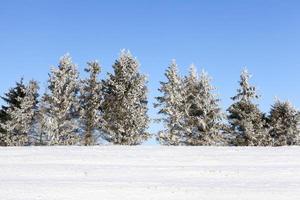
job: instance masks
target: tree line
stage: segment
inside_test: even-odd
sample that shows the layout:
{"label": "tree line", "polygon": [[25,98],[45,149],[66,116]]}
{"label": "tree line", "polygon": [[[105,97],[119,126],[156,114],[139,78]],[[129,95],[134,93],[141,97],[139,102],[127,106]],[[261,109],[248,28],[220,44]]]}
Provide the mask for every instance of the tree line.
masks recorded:
{"label": "tree line", "polygon": [[108,74],[106,79],[100,81],[101,65],[96,61],[88,62],[85,71],[88,75],[86,79],[80,79],[78,71],[70,56],[66,55],[60,58],[58,66],[52,68],[48,79],[47,90],[43,95],[39,96],[39,85],[34,79],[25,84],[22,79],[13,87],[1,97],[4,103],[0,110],[0,146],[60,145],[97,145],[104,141],[112,144],[123,145],[138,145],[154,136],[163,145],[188,145],[192,146],[207,145],[234,146],[269,146],[300,145],[300,112],[289,102],[276,100],[268,114],[262,112],[254,101],[259,98],[254,86],[250,84],[250,75],[246,69],[242,71],[236,95],[232,99],[232,103],[225,114],[219,105],[220,101],[211,82],[211,78],[204,70],[199,74],[194,66],[190,67],[189,75],[183,77],[179,74],[177,65],[174,59],[165,72],[166,81],[160,83],[160,96],[156,98],[155,108],[159,110],[160,118],[155,120],[164,124],[164,129],[154,134],[150,134],[147,130],[151,120],[148,115],[147,77],[139,72],[139,62],[127,51],[123,50],[113,65],[113,72]]}

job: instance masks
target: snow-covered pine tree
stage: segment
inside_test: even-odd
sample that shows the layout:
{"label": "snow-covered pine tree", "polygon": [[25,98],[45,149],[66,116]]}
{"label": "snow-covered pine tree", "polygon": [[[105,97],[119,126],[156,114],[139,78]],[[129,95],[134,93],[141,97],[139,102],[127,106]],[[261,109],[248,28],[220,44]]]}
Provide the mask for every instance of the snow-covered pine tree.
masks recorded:
{"label": "snow-covered pine tree", "polygon": [[277,100],[273,106],[272,106],[268,120],[268,125],[270,126],[270,130],[269,133],[272,139],[272,145],[276,146],[291,145],[299,145],[300,133],[299,125],[300,123],[300,118],[299,111],[298,111],[293,107],[291,103],[287,101],[285,102],[284,102]]}
{"label": "snow-covered pine tree", "polygon": [[17,100],[20,102],[20,107],[10,108],[6,111],[9,113],[10,119],[3,124],[2,125],[3,129],[7,132],[6,142],[8,146],[23,146],[31,144],[33,142],[32,137],[34,133],[35,129],[36,120],[37,112],[38,112],[37,107],[38,90],[39,88],[37,82],[32,80],[24,90],[25,95],[23,98],[19,96]]}
{"label": "snow-covered pine tree", "polygon": [[[3,124],[10,120],[10,116],[8,112],[8,110],[13,110],[16,108],[20,108],[20,103],[21,105],[20,99],[24,98],[25,96],[25,87],[26,87],[23,82],[23,79],[19,80],[21,81],[16,82],[16,86],[12,88],[6,93],[1,98],[4,103],[6,103],[6,105],[2,105],[0,112],[0,123]],[[6,146],[8,145],[6,142],[7,134],[6,130],[1,127],[0,128],[0,146]]]}
{"label": "snow-covered pine tree", "polygon": [[41,115],[42,115],[41,125],[43,134],[44,134],[47,141],[48,145],[71,145],[78,144],[79,138],[77,133],[79,129],[78,121],[79,109],[79,103],[77,94],[79,90],[78,72],[75,65],[74,65],[70,56],[67,54],[60,59],[59,64],[57,68],[52,68],[50,75],[49,73],[48,88],[48,92],[43,96],[42,101]]}
{"label": "snow-covered pine tree", "polygon": [[102,106],[103,112],[103,124],[102,126],[104,139],[114,144],[125,145],[135,145],[140,144],[144,141],[149,138],[150,134],[146,132],[149,122],[149,118],[147,114],[148,109],[147,106],[147,96],[146,77],[138,72],[139,64],[137,60],[131,55],[129,51],[122,50],[120,57],[113,66],[114,72],[113,74],[107,74],[110,76],[103,83],[103,96],[104,98]]}
{"label": "snow-covered pine tree", "polygon": [[160,82],[161,86],[159,90],[162,94],[162,96],[156,97],[157,103],[154,104],[155,108],[160,108],[159,113],[164,116],[157,120],[164,123],[165,129],[158,133],[157,139],[161,144],[166,145],[178,145],[182,144],[182,137],[184,133],[184,118],[185,114],[184,105],[185,101],[183,80],[178,73],[178,67],[175,60],[173,60],[167,69],[165,73],[166,79],[167,77],[167,82]]}
{"label": "snow-covered pine tree", "polygon": [[101,120],[100,110],[101,102],[102,102],[101,83],[98,79],[99,74],[101,70],[100,66],[96,60],[92,62],[88,62],[88,67],[84,69],[89,75],[89,77],[81,81],[80,96],[80,110],[81,128],[83,131],[82,140],[82,144],[87,146],[88,145],[92,145],[96,144],[98,136],[96,135],[98,130],[99,133]]}
{"label": "snow-covered pine tree", "polygon": [[211,79],[205,71],[201,72],[199,80],[194,66],[192,66],[190,70],[189,76],[185,77],[185,107],[186,113],[185,120],[184,145],[213,145],[222,144],[221,130],[222,124],[221,124],[223,117],[219,103],[220,100],[217,97],[213,92],[215,89],[211,84]]}
{"label": "snow-covered pine tree", "polygon": [[229,114],[228,116],[228,120],[231,126],[232,132],[235,136],[233,143],[234,145],[247,146],[256,146],[267,145],[269,144],[269,140],[267,132],[265,128],[265,122],[263,113],[259,109],[257,105],[253,103],[253,100],[258,99],[259,97],[256,92],[256,88],[249,84],[250,75],[246,69],[244,69],[241,74],[240,79],[240,88],[237,90],[238,94],[231,99],[235,101],[228,109]]}

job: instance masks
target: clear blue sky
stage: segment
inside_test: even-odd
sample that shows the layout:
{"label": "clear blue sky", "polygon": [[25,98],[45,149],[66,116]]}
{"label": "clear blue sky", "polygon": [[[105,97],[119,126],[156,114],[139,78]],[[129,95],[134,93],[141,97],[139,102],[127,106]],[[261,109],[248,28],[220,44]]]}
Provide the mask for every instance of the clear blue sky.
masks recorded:
{"label": "clear blue sky", "polygon": [[[200,69],[205,68],[213,78],[213,84],[217,87],[224,111],[231,102],[230,97],[235,94],[241,69],[246,66],[253,75],[253,83],[257,85],[262,97],[258,103],[263,111],[268,111],[275,95],[284,100],[289,99],[296,107],[300,108],[300,2],[288,0],[228,0],[224,1],[210,0],[205,1],[197,0],[170,0],[108,1],[86,0],[82,1],[68,0],[45,0],[41,1],[25,0],[21,1],[3,0],[0,4],[0,93],[2,94],[22,76],[27,80],[33,78],[39,80],[43,91],[51,65],[56,65],[59,57],[68,51],[82,72],[86,61],[97,59],[101,62],[103,69],[102,78],[109,71],[120,50],[124,48],[128,49],[137,57],[141,64],[141,71],[149,76],[150,104],[150,116],[155,117],[155,111],[152,107],[153,99],[158,93],[159,81],[164,79],[163,72],[174,57],[180,66],[181,73],[186,74],[189,66],[193,62]],[[150,131],[154,132],[159,129],[159,125],[151,125]]]}

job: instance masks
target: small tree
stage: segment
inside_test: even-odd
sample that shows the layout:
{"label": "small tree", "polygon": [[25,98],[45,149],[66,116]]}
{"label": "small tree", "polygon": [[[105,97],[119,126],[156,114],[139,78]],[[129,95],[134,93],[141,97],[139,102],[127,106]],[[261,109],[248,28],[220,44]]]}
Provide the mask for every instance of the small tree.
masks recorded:
{"label": "small tree", "polygon": [[37,104],[38,90],[39,88],[37,82],[31,80],[29,84],[24,90],[25,96],[22,98],[18,96],[18,100],[20,103],[20,107],[10,108],[6,111],[9,113],[10,119],[3,124],[2,125],[3,129],[7,132],[6,142],[8,146],[21,146],[28,145],[33,142],[31,139],[33,135],[35,130],[34,131],[36,121],[37,111]]}
{"label": "small tree", "polygon": [[119,58],[113,66],[114,74],[109,74],[108,79],[103,82],[103,93],[104,99],[102,108],[103,110],[103,120],[104,122],[102,127],[103,131],[103,137],[108,141],[114,144],[125,145],[135,145],[140,144],[145,140],[149,138],[149,134],[146,132],[149,122],[149,118],[147,114],[147,96],[146,77],[138,72],[139,64],[137,60],[127,51],[123,50]]}
{"label": "small tree", "polygon": [[212,145],[221,144],[221,138],[220,131],[222,126],[221,122],[223,117],[219,104],[219,100],[213,92],[214,88],[211,84],[211,79],[205,71],[201,72],[200,79],[197,78],[197,74],[194,68],[192,66],[189,76],[185,78],[185,105],[186,109],[185,124],[185,130],[184,143],[187,145]]}
{"label": "small tree", "polygon": [[79,128],[78,123],[78,111],[79,107],[77,94],[79,90],[78,83],[78,72],[69,55],[67,54],[61,58],[59,63],[58,68],[52,68],[51,74],[49,76],[48,85],[49,92],[44,95],[42,99],[42,106],[41,110],[42,118],[41,124],[43,132],[49,145],[72,145],[78,143],[79,139],[77,133]]}
{"label": "small tree", "polygon": [[269,119],[270,132],[269,132],[272,139],[272,144],[275,146],[291,145],[295,145],[299,144],[300,134],[299,125],[300,119],[299,112],[288,102],[282,102],[278,100],[277,100],[271,109]]}
{"label": "small tree", "polygon": [[[0,112],[0,123],[2,124],[6,124],[10,119],[11,121],[11,117],[9,113],[17,108],[20,108],[20,104],[21,104],[20,100],[25,97],[25,87],[26,87],[23,82],[23,79],[19,80],[21,81],[16,82],[16,86],[12,88],[3,96],[1,98],[6,104],[7,105],[2,105]],[[7,146],[6,138],[9,137],[7,131],[2,127],[0,127],[0,146]]]}
{"label": "small tree", "polygon": [[241,74],[240,79],[241,77],[240,84],[240,88],[237,90],[238,94],[232,98],[235,102],[230,106],[228,110],[229,114],[228,118],[233,134],[236,136],[233,142],[235,145],[250,146],[268,145],[269,139],[265,127],[264,115],[259,109],[257,105],[256,105],[251,101],[260,97],[256,94],[256,88],[249,84],[249,80],[250,76],[246,68]]}
{"label": "small tree", "polygon": [[101,119],[100,111],[101,101],[102,103],[101,83],[98,79],[98,76],[101,70],[99,63],[95,61],[90,63],[89,61],[88,66],[85,70],[90,76],[86,79],[81,81],[81,88],[80,103],[81,107],[80,112],[81,125],[83,132],[82,143],[85,145],[91,145],[96,144],[97,138],[94,132],[99,131]]}
{"label": "small tree", "polygon": [[165,130],[159,132],[157,138],[160,143],[166,145],[180,145],[182,142],[182,137],[184,133],[184,99],[185,101],[184,94],[184,88],[182,79],[178,73],[177,65],[174,59],[168,68],[165,73],[166,79],[167,77],[167,82],[160,82],[161,86],[159,90],[162,94],[162,96],[156,98],[157,102],[154,106],[160,108],[159,113],[165,116],[157,120],[164,122]]}

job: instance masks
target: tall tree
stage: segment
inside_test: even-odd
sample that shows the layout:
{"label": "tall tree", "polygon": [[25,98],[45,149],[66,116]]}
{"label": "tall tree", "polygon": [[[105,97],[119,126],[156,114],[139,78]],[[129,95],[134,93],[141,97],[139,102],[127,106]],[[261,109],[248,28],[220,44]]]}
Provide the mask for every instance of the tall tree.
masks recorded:
{"label": "tall tree", "polygon": [[[6,105],[2,105],[0,112],[0,122],[1,124],[5,124],[7,122],[11,119],[10,115],[8,111],[9,110],[11,111],[17,108],[20,108],[20,104],[21,104],[20,100],[25,97],[25,87],[26,87],[23,82],[23,79],[19,80],[21,81],[16,82],[16,86],[12,88],[6,93],[1,98]],[[6,141],[7,135],[7,134],[6,130],[1,127],[0,128],[0,146],[6,146],[8,145]]]}
{"label": "tall tree", "polygon": [[101,121],[100,108],[102,100],[101,83],[98,79],[99,74],[101,70],[100,65],[95,61],[91,62],[88,62],[88,66],[85,70],[89,75],[89,77],[81,81],[80,100],[80,104],[81,110],[80,108],[81,127],[83,131],[82,142],[85,145],[92,145],[96,144],[98,138],[96,134],[97,130],[99,134],[99,130]]}
{"label": "tall tree", "polygon": [[263,113],[259,109],[257,105],[253,103],[253,100],[258,99],[259,97],[256,92],[256,88],[249,84],[250,75],[246,69],[242,71],[240,78],[240,87],[237,91],[237,95],[231,98],[235,101],[228,109],[229,114],[228,119],[233,133],[236,137],[234,143],[236,145],[247,146],[251,146],[268,145],[268,137],[267,133],[265,129],[265,122]]}
{"label": "tall tree", "polygon": [[3,129],[7,132],[6,140],[7,146],[23,146],[31,144],[33,141],[31,140],[35,130],[35,126],[37,113],[37,103],[38,91],[39,87],[36,81],[30,81],[28,85],[24,90],[25,95],[23,98],[18,96],[18,100],[20,104],[19,107],[9,108],[7,111],[10,117],[11,118],[2,124]]}
{"label": "tall tree", "polygon": [[103,129],[103,137],[108,141],[114,144],[127,145],[135,145],[140,144],[145,140],[149,138],[149,133],[146,132],[149,122],[149,118],[147,114],[147,97],[146,76],[139,74],[139,62],[127,51],[123,50],[119,58],[113,66],[114,73],[109,75],[108,79],[103,82],[103,91],[104,99],[102,108],[103,110],[103,119],[104,123],[102,127]]}
{"label": "tall tree", "polygon": [[219,105],[219,101],[220,101],[214,93],[215,88],[211,84],[211,79],[205,71],[201,72],[199,80],[194,66],[192,66],[188,77],[185,78],[185,98],[186,98],[184,106],[185,106],[185,129],[184,136],[183,140],[185,145],[214,145],[222,143],[222,138],[220,132],[222,125],[223,114],[221,113],[221,109]]}
{"label": "tall tree", "polygon": [[282,102],[278,100],[277,100],[271,109],[269,119],[270,132],[269,132],[272,139],[272,145],[276,146],[291,145],[299,145],[300,140],[300,132],[299,128],[300,120],[300,113],[293,107],[291,103],[287,102]]}
{"label": "tall tree", "polygon": [[178,67],[174,59],[167,69],[165,73],[166,79],[167,77],[167,82],[160,82],[161,86],[159,90],[162,94],[162,96],[156,97],[157,103],[153,104],[156,108],[160,108],[159,113],[164,116],[158,120],[164,122],[165,129],[159,132],[157,138],[160,143],[166,145],[180,145],[182,142],[182,138],[184,131],[184,102],[185,104],[183,81],[178,72]]}
{"label": "tall tree", "polygon": [[49,145],[70,145],[77,144],[79,140],[77,133],[79,129],[78,120],[78,111],[79,107],[77,94],[79,90],[78,82],[78,72],[75,65],[73,63],[71,57],[67,54],[60,59],[59,64],[57,68],[52,68],[51,73],[49,76],[48,85],[49,83],[48,89],[50,90],[42,97],[42,106],[41,110],[42,118],[41,125],[42,123],[42,130],[44,133],[47,141]]}

